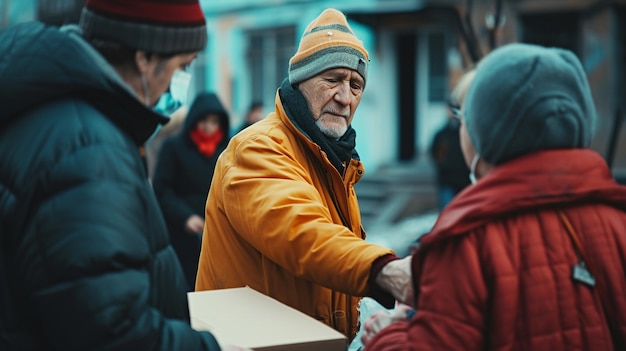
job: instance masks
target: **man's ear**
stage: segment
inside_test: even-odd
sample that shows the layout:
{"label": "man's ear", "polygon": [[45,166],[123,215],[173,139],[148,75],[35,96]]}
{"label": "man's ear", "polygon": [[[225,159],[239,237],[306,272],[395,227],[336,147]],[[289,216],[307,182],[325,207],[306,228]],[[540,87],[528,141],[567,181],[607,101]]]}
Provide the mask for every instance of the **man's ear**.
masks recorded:
{"label": "man's ear", "polygon": [[148,58],[148,54],[144,51],[136,51],[135,54],[135,63],[139,72],[139,73],[144,74],[148,72],[150,68],[151,63],[152,59]]}

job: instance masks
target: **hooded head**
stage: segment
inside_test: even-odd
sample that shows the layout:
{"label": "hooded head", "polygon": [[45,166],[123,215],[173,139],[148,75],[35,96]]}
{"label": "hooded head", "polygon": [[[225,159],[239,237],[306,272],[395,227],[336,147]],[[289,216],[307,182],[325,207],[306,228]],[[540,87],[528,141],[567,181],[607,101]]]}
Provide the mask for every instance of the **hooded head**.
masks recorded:
{"label": "hooded head", "polygon": [[301,39],[297,53],[289,60],[289,83],[295,85],[331,68],[347,68],[357,71],[366,82],[369,56],[362,43],[354,34],[347,22],[345,15],[339,11],[331,8],[325,10],[307,26]]}
{"label": "hooded head", "polygon": [[478,155],[490,164],[497,165],[519,156],[542,150],[566,148],[584,148],[590,145],[594,130],[596,115],[588,82],[581,63],[572,52],[562,49],[515,43],[507,45],[493,51],[478,66],[464,103],[464,120],[472,143]]}
{"label": "hooded head", "polygon": [[205,18],[198,0],[87,0],[81,14],[79,25],[83,31],[83,36],[87,39],[98,39],[118,43],[130,48],[156,54],[165,55],[199,51],[206,47],[207,37]]}
{"label": "hooded head", "polygon": [[219,117],[219,123],[224,135],[228,135],[230,126],[229,115],[219,98],[214,92],[200,92],[195,98],[190,107],[184,122],[183,131],[184,131],[183,135],[186,135],[196,127],[197,123],[207,117],[207,115],[214,114]]}

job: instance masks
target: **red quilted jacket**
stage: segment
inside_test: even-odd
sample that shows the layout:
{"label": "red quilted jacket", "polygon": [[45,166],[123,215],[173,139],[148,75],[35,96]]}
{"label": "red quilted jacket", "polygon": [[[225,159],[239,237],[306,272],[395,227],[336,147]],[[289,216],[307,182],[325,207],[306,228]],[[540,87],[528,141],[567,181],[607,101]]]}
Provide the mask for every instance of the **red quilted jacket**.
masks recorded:
{"label": "red quilted jacket", "polygon": [[[545,151],[519,158],[497,167],[475,184],[457,196],[442,213],[430,234],[422,238],[419,248],[413,258],[413,267],[417,312],[411,321],[397,323],[380,332],[365,350],[531,350],[535,351],[598,350],[626,350],[626,188],[615,183],[603,159],[590,149]],[[580,261],[571,239],[558,215],[558,209],[566,215],[580,239],[606,305],[605,310],[595,294],[600,290],[572,280],[572,266]]]}

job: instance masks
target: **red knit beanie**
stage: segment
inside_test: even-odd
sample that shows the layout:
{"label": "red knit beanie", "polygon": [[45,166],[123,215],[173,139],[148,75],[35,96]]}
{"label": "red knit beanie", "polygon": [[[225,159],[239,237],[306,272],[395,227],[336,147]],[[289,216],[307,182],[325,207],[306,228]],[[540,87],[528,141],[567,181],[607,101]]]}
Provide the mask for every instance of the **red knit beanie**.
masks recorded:
{"label": "red knit beanie", "polygon": [[87,39],[93,38],[110,41],[121,44],[133,49],[164,55],[200,51],[206,47],[207,37],[205,18],[198,0],[87,0],[82,12],[79,24],[83,31],[83,36]]}

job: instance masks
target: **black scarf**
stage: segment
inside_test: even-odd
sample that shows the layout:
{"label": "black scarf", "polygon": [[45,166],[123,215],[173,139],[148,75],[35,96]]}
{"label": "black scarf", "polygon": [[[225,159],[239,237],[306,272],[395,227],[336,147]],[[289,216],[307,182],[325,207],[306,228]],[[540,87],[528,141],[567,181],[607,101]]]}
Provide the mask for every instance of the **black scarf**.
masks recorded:
{"label": "black scarf", "polygon": [[349,125],[345,134],[338,139],[334,139],[327,136],[322,133],[316,124],[307,102],[302,93],[291,85],[286,78],[281,85],[279,93],[283,107],[287,115],[297,128],[301,131],[312,141],[321,147],[322,151],[326,153],[329,160],[343,177],[344,171],[344,162],[348,163],[352,159],[360,160],[355,148],[356,131]]}

